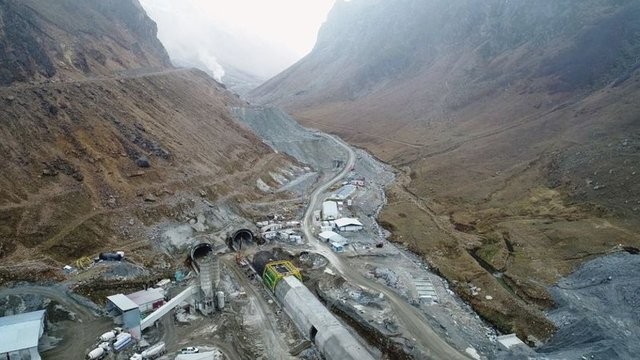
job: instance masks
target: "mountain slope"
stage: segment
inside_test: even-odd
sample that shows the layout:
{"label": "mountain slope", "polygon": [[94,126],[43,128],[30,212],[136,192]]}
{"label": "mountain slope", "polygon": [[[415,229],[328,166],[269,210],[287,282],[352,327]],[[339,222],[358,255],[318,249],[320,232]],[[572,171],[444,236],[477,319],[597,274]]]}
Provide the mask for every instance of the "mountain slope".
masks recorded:
{"label": "mountain slope", "polygon": [[[503,331],[515,331],[522,337],[547,338],[554,328],[541,312],[554,303],[545,288],[584,260],[623,245],[640,247],[639,201],[640,107],[636,100],[640,95],[640,4],[636,1],[593,0],[581,1],[488,1],[402,0],[393,2],[356,0],[336,3],[321,31],[315,48],[308,56],[250,93],[254,102],[280,105],[305,124],[338,134],[402,170],[405,174],[389,192],[390,201],[381,216],[396,238],[423,255],[437,269],[455,284],[456,291]],[[484,289],[480,296],[471,295],[470,284]]]}
{"label": "mountain slope", "polygon": [[[161,222],[181,221],[195,204],[205,202],[210,209],[233,200],[256,199],[262,195],[255,184],[260,176],[290,166],[294,160],[275,153],[233,117],[228,108],[244,104],[220,84],[201,71],[171,68],[163,48],[154,37],[155,27],[135,0],[101,1],[68,0],[60,2],[6,2],[2,8],[4,18],[15,16],[26,24],[22,37],[4,36],[1,56],[5,59],[20,55],[24,60],[14,68],[0,67],[0,72],[20,74],[9,86],[0,87],[0,167],[0,256],[4,265],[0,269],[0,282],[19,279],[32,279],[42,272],[49,276],[77,258],[95,255],[98,251],[136,248],[135,256],[151,263],[166,261],[156,255],[163,249],[150,240]],[[104,66],[87,60],[88,71],[58,58],[56,51],[66,44],[76,44],[74,56],[87,57],[96,50],[108,56]],[[76,30],[85,25],[87,14],[96,21],[91,34]],[[44,74],[42,63],[38,59],[50,59],[54,70]],[[20,41],[25,38],[36,39],[39,48],[31,47]],[[43,36],[52,29],[56,29],[56,36]],[[101,18],[110,20],[100,25]],[[17,270],[11,266],[26,266]]]}
{"label": "mountain slope", "polygon": [[70,0],[53,1],[21,0],[1,0],[0,8],[0,85],[4,85],[32,80],[46,80],[76,79],[88,76],[107,75],[117,71],[154,67],[162,68],[170,66],[169,57],[156,36],[156,24],[148,18],[137,2],[128,0],[112,0],[104,1],[92,0],[81,2]]}

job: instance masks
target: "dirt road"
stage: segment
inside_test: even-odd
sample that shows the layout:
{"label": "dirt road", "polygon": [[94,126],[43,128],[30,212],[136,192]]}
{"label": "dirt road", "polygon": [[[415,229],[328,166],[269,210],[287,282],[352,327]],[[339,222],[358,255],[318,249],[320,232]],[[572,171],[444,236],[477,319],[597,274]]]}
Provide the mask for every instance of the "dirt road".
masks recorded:
{"label": "dirt road", "polygon": [[405,327],[413,336],[415,340],[431,358],[438,359],[469,359],[450,345],[437,334],[429,325],[424,315],[416,308],[407,303],[392,290],[372,280],[366,278],[359,273],[353,270],[337,255],[315,237],[312,231],[312,218],[314,209],[318,208],[323,199],[322,195],[326,190],[339,181],[349,172],[355,163],[356,156],[351,147],[336,137],[329,135],[325,135],[335,141],[347,151],[348,159],[343,169],[331,179],[325,183],[317,187],[311,195],[310,200],[303,219],[303,230],[310,246],[314,248],[315,252],[327,258],[336,271],[348,281],[373,291],[383,293],[393,309],[394,313]]}
{"label": "dirt road", "polygon": [[257,312],[256,314],[260,319],[259,323],[262,327],[261,332],[266,343],[266,350],[269,351],[269,358],[281,360],[294,359],[289,353],[289,349],[284,336],[277,336],[282,333],[278,328],[276,320],[268,316],[271,311],[261,294],[257,293],[245,274],[240,270],[236,264],[229,260],[223,259],[222,261],[228,269],[231,269],[238,281],[246,291],[248,297],[252,305]]}

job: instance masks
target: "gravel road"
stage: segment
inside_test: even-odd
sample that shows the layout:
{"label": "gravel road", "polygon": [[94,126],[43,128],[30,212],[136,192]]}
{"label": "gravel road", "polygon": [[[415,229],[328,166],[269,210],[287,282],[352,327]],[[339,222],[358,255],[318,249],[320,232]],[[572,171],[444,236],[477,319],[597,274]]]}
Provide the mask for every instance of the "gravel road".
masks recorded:
{"label": "gravel road", "polygon": [[368,279],[352,269],[335,253],[317,239],[312,232],[312,219],[313,211],[319,207],[323,194],[326,190],[345,176],[355,164],[356,156],[352,148],[341,140],[333,136],[325,135],[344,147],[349,155],[347,162],[342,171],[327,182],[320,186],[312,193],[308,208],[303,220],[303,229],[310,245],[314,247],[315,251],[327,258],[336,271],[348,281],[361,286],[375,292],[384,294],[394,313],[406,328],[414,336],[416,341],[430,357],[437,359],[467,359],[468,357],[452,347],[431,328],[424,315],[416,308],[409,304],[392,290],[385,286],[378,283],[374,280]]}

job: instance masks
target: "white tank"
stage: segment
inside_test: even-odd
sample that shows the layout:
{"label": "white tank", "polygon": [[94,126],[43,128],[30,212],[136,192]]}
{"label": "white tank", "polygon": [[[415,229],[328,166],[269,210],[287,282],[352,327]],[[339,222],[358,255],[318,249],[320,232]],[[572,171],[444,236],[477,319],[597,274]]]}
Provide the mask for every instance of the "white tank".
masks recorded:
{"label": "white tank", "polygon": [[108,351],[110,344],[109,342],[103,342],[99,344],[98,347],[103,348],[103,349]]}
{"label": "white tank", "polygon": [[119,334],[116,340],[113,345],[114,349],[114,350],[119,351],[130,343],[132,338],[130,334],[126,333],[122,333],[120,334]]}
{"label": "white tank", "polygon": [[163,353],[164,353],[165,349],[165,344],[164,342],[160,342],[150,347],[141,353],[143,359],[150,359]]}
{"label": "white tank", "polygon": [[99,359],[100,358],[104,355],[105,351],[103,348],[98,347],[98,348],[95,349],[88,353],[87,358],[91,360]]}
{"label": "white tank", "polygon": [[219,291],[216,293],[218,309],[220,310],[224,309],[225,303],[225,295],[223,291]]}
{"label": "white tank", "polygon": [[115,339],[116,335],[114,331],[110,331],[106,332],[100,336],[100,340],[104,342],[110,341],[114,339]]}

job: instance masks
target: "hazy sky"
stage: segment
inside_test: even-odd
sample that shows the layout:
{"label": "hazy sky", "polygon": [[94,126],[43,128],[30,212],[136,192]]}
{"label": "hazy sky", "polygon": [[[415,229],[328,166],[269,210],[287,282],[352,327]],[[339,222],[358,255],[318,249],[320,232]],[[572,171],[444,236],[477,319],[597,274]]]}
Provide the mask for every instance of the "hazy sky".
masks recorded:
{"label": "hazy sky", "polygon": [[158,36],[174,61],[180,65],[204,66],[219,79],[224,74],[225,68],[231,65],[241,70],[266,78],[273,76],[307,54],[314,45],[319,27],[324,21],[335,0],[140,0],[148,15],[158,23]]}

